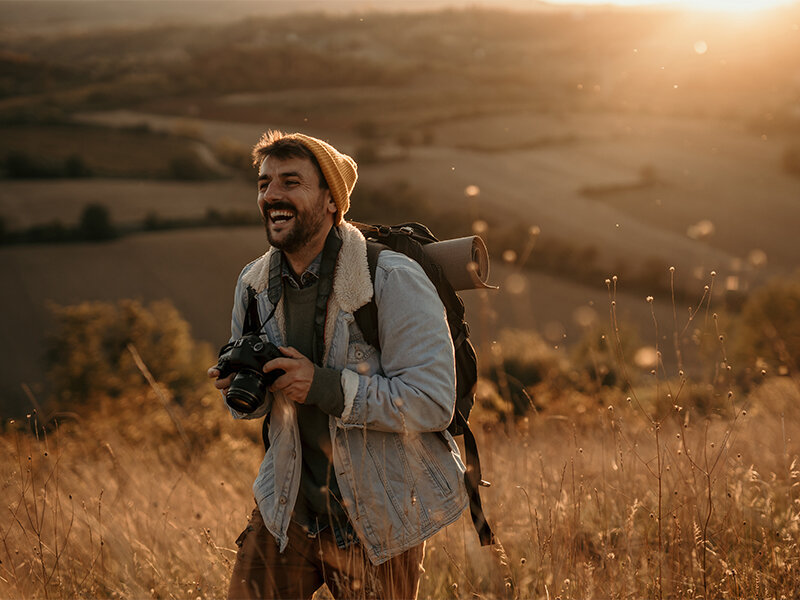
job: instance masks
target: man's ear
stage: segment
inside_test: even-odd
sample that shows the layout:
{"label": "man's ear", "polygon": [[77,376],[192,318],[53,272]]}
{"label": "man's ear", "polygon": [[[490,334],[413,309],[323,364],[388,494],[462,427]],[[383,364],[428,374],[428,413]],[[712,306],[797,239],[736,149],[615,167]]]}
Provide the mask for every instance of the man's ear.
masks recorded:
{"label": "man's ear", "polygon": [[327,192],[328,196],[328,203],[326,204],[326,208],[327,212],[334,214],[336,213],[338,209],[331,193],[329,189]]}

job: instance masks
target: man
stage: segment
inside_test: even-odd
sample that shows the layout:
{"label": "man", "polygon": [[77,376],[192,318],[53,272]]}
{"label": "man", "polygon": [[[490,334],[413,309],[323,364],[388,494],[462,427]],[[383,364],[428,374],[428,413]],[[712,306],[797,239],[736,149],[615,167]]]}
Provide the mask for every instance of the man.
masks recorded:
{"label": "man", "polygon": [[[284,371],[269,388],[263,403],[249,415],[230,410],[238,418],[267,417],[267,450],[253,486],[257,505],[241,537],[229,591],[229,597],[308,598],[325,582],[336,598],[416,598],[425,540],[460,517],[468,502],[464,487],[464,467],[457,446],[446,431],[456,403],[454,353],[444,310],[435,288],[416,262],[388,249],[380,253],[373,284],[368,268],[365,238],[343,219],[357,178],[357,163],[325,142],[308,136],[270,131],[253,148],[254,163],[258,168],[258,203],[271,249],[244,268],[237,282],[232,319],[232,341],[241,337],[252,296],[263,338],[278,346],[283,356],[266,362],[263,372]],[[375,295],[381,351],[366,344],[352,314]],[[225,395],[232,377],[215,381]],[[208,376],[219,377],[219,371],[212,366]]]}

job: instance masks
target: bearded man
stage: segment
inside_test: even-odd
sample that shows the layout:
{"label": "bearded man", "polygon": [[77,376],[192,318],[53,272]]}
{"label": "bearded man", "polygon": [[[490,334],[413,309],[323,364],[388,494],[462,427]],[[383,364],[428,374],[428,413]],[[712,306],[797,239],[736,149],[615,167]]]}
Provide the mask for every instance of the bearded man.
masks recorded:
{"label": "bearded man", "polygon": [[[265,224],[270,250],[243,269],[236,285],[230,340],[254,331],[279,348],[282,356],[265,362],[263,372],[282,371],[255,410],[246,414],[229,407],[235,418],[263,418],[266,451],[253,487],[256,506],[237,543],[239,547],[228,592],[230,598],[309,598],[325,583],[336,598],[416,598],[426,539],[457,519],[469,503],[464,487],[464,466],[457,446],[447,431],[455,406],[454,352],[443,306],[433,285],[418,264],[401,253],[381,251],[373,281],[368,268],[366,242],[359,230],[344,220],[357,177],[356,162],[324,141],[305,135],[269,131],[253,149],[254,165],[258,167],[258,207]],[[378,311],[379,350],[367,344],[352,314],[374,297]],[[214,366],[208,372],[225,396],[233,376],[222,377]]]}

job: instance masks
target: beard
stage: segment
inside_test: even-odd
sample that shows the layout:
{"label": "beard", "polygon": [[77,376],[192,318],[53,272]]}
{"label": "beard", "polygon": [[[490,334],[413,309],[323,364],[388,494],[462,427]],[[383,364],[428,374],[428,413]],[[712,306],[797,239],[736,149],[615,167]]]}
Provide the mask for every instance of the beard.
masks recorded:
{"label": "beard", "polygon": [[[265,207],[262,216],[268,241],[271,246],[283,251],[291,253],[298,250],[308,243],[320,230],[324,226],[326,215],[324,209],[324,192],[322,192],[315,207],[311,210],[299,210],[289,202],[281,201]],[[293,211],[295,215],[290,229],[276,236],[270,228],[270,220],[268,215],[269,209],[284,209]]]}

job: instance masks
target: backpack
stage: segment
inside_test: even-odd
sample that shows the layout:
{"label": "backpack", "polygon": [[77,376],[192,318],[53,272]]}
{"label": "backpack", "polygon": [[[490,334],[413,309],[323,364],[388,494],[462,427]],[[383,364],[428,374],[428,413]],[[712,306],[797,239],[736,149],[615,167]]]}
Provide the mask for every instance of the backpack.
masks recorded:
{"label": "backpack", "polygon": [[[380,225],[368,225],[350,222],[360,230],[367,240],[367,255],[370,277],[374,283],[379,253],[387,248],[406,255],[417,262],[434,285],[444,306],[455,351],[456,383],[456,404],[453,418],[447,429],[454,436],[463,435],[466,463],[465,484],[469,496],[471,516],[482,546],[495,543],[494,535],[484,516],[478,487],[491,485],[482,479],[481,467],[475,439],[469,427],[468,418],[475,401],[475,392],[478,376],[475,350],[469,339],[469,328],[464,319],[465,309],[463,302],[446,277],[440,265],[435,262],[425,253],[424,245],[439,241],[426,226],[416,223],[406,223],[392,226]],[[377,306],[374,298],[354,313],[354,317],[367,343],[380,350]]]}

